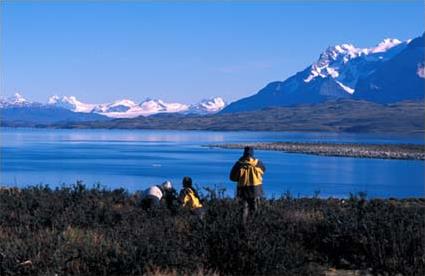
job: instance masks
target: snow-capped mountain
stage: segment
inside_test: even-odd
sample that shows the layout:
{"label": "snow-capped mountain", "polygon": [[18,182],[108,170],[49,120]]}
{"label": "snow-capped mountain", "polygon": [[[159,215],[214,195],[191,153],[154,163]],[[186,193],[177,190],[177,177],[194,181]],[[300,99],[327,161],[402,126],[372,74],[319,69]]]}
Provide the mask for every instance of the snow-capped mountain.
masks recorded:
{"label": "snow-capped mountain", "polygon": [[425,89],[425,78],[422,72],[425,64],[425,39],[423,34],[421,37],[416,38],[409,42],[405,49],[397,55],[386,61],[374,71],[370,74],[359,80],[356,86],[356,92],[353,98],[383,103],[388,103],[406,100],[413,100],[424,99]]}
{"label": "snow-capped mountain", "polygon": [[125,113],[129,111],[130,109],[135,108],[139,105],[134,102],[126,99],[121,99],[123,100],[117,100],[112,103],[95,105],[94,108],[92,108],[91,112],[102,113]]}
{"label": "snow-capped mountain", "polygon": [[122,100],[116,101],[110,104],[101,104],[94,107],[91,112],[93,112],[113,118],[132,118],[140,116],[147,116],[162,113],[185,113],[208,114],[219,112],[225,107],[225,103],[223,99],[218,97],[207,100],[204,100],[197,104],[190,105],[181,103],[171,102],[167,102],[157,99],[147,99],[138,104],[130,100]]}
{"label": "snow-capped mountain", "polygon": [[114,102],[110,104],[101,104],[93,108],[92,112],[98,113],[109,117],[116,118],[131,118],[141,116],[147,116],[159,113],[170,113],[183,112],[188,109],[188,105],[184,104],[176,103],[167,103],[161,100],[151,99],[147,99],[138,104],[131,100],[123,99]]}
{"label": "snow-capped mountain", "polygon": [[74,112],[91,112],[96,105],[83,103],[76,99],[76,97],[72,96],[67,97],[67,96],[60,97],[56,95],[54,95],[48,99],[48,105],[51,105],[64,108],[70,110]]}
{"label": "snow-capped mountain", "polygon": [[351,44],[344,44],[331,47],[321,54],[318,60],[310,66],[309,75],[303,81],[307,83],[311,82],[318,78],[324,79],[328,77],[333,78],[339,86],[349,94],[353,94],[355,91],[355,87],[359,78],[369,75],[376,67],[377,63],[381,63],[390,59],[400,52],[405,48],[409,41],[402,42],[397,39],[386,39],[373,48],[357,48]]}
{"label": "snow-capped mountain", "polygon": [[225,101],[220,97],[214,97],[214,98],[202,100],[200,103],[190,106],[188,113],[204,114],[215,113],[221,111],[226,105]]}
{"label": "snow-capped mountain", "polygon": [[36,105],[41,107],[60,108],[79,113],[90,113],[97,114],[112,118],[132,118],[140,116],[147,116],[159,113],[184,113],[207,114],[215,113],[223,109],[225,105],[224,100],[220,97],[204,100],[199,103],[191,105],[173,102],[169,103],[158,99],[147,99],[139,103],[133,101],[128,99],[123,99],[115,101],[111,103],[97,104],[85,103],[79,100],[74,96],[64,96],[60,97],[56,95],[49,98],[47,104],[38,103],[29,101],[19,94],[14,95],[16,96],[5,99],[0,98],[0,108],[16,108],[26,106],[32,106]]}
{"label": "snow-capped mountain", "polygon": [[30,106],[34,104],[36,104],[32,102],[23,97],[20,93],[15,93],[15,95],[11,97],[7,98],[0,98],[0,108],[13,107],[19,107]]}
{"label": "snow-capped mountain", "polygon": [[161,100],[153,99],[147,99],[140,104],[141,109],[148,115],[153,114],[166,112],[167,113],[185,112],[188,108],[188,105],[179,103],[167,103]]}
{"label": "snow-capped mountain", "polygon": [[[101,121],[108,120],[108,118],[98,114],[77,112],[70,109],[79,110],[69,104],[65,105],[66,101],[57,97],[51,97],[49,100],[49,104],[44,104],[27,100],[21,94],[17,93],[13,96],[5,99],[0,97],[0,105],[1,121],[6,123],[14,122],[25,126],[58,122],[66,122]],[[66,108],[59,105],[64,104]]]}
{"label": "snow-capped mountain", "polygon": [[[342,44],[327,48],[312,65],[283,81],[277,81],[268,84],[255,95],[236,101],[224,108],[223,112],[234,112],[255,110],[267,107],[317,103],[332,99],[347,98],[366,99],[381,103],[398,101],[406,99],[424,99],[423,90],[424,78],[420,77],[423,69],[424,51],[424,36],[412,40],[402,41],[395,39],[386,39],[375,46],[370,48],[358,48],[351,44]],[[398,83],[393,83],[396,78]]]}

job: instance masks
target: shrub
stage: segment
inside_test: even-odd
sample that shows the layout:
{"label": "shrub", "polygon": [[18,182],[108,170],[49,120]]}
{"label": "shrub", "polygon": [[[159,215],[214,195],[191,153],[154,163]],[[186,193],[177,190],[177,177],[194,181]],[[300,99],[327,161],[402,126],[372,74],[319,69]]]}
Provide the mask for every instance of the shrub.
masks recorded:
{"label": "shrub", "polygon": [[312,198],[294,198],[288,194],[279,199],[264,200],[259,210],[245,225],[241,224],[240,206],[237,201],[217,194],[205,195],[206,214],[203,220],[184,209],[175,214],[162,207],[147,213],[138,207],[137,198],[122,189],[110,190],[98,186],[90,189],[78,182],[75,186],[52,189],[47,186],[38,186],[21,189],[0,189],[0,274],[140,274],[215,274],[277,274],[281,275],[308,274],[315,275],[331,267],[345,269],[370,271],[383,274],[421,275],[425,273],[425,199],[386,200],[378,199],[367,200],[364,196],[353,196],[347,200]]}

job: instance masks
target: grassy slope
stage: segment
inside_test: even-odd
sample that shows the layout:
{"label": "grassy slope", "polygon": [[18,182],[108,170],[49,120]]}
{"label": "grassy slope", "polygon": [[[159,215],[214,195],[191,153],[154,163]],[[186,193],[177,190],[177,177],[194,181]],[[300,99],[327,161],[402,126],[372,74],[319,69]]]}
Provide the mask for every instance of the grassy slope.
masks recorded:
{"label": "grassy slope", "polygon": [[44,187],[0,190],[0,274],[37,274],[69,273],[100,274],[139,274],[160,269],[167,269],[190,274],[196,271],[213,271],[225,274],[277,274],[281,275],[306,274],[315,275],[331,267],[353,270],[357,269],[393,275],[399,272],[405,275],[423,275],[425,271],[425,199],[397,200],[366,200],[356,197],[345,200],[310,198],[293,199],[289,196],[280,199],[264,201],[261,209],[244,228],[239,221],[240,216],[238,203],[231,199],[218,199],[212,195],[207,200],[208,211],[203,221],[182,210],[174,215],[163,209],[148,213],[138,208],[136,199],[122,190],[109,191],[96,189],[89,190],[79,184],[73,187],[54,190]]}

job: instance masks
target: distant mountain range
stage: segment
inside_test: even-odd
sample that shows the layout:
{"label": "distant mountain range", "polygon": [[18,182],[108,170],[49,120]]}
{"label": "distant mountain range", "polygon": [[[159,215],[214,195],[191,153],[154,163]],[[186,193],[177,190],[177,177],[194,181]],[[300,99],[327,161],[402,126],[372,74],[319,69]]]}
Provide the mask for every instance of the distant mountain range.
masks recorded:
{"label": "distant mountain range", "polygon": [[[373,132],[402,133],[406,134],[413,133],[424,133],[425,113],[425,106],[423,101],[407,101],[394,104],[378,104],[370,102],[347,99],[339,99],[339,100],[316,104],[288,107],[268,108],[256,111],[233,113],[218,113],[210,115],[203,115],[175,113],[161,113],[146,117],[141,116],[136,118],[121,118],[104,121],[78,122],[63,122],[41,125],[26,125],[30,126],[53,128],[81,128],[130,129],[165,129],[188,130],[250,130],[273,131],[320,131],[343,132]],[[12,122],[5,125],[10,127],[19,126]]]}
{"label": "distant mountain range", "polygon": [[132,118],[140,116],[147,116],[159,113],[185,113],[208,114],[217,112],[223,109],[226,104],[222,98],[218,97],[210,99],[204,100],[196,104],[191,105],[179,103],[167,103],[161,100],[155,99],[147,99],[139,103],[126,99],[118,100],[111,103],[101,104],[92,104],[82,103],[73,96],[67,97],[51,96],[48,101],[48,104],[53,106],[62,107],[77,112],[85,112],[98,113],[98,114],[113,118]]}
{"label": "distant mountain range", "polygon": [[[312,65],[285,80],[270,83],[254,95],[234,102],[227,106],[224,100],[218,97],[202,101],[196,104],[168,103],[161,100],[147,99],[139,103],[126,99],[118,100],[111,103],[97,104],[83,103],[73,96],[51,96],[47,103],[31,102],[19,94],[7,99],[0,98],[1,126],[83,127],[128,128],[214,129],[281,130],[294,129],[298,130],[307,129],[327,130],[340,131],[372,131],[371,126],[378,129],[397,125],[395,129],[402,129],[399,125],[400,121],[407,125],[406,130],[417,132],[423,130],[423,110],[425,87],[425,40],[423,36],[402,42],[396,39],[386,39],[373,48],[358,48],[350,44],[337,45],[326,49]],[[321,124],[318,117],[313,121],[314,112],[324,112]],[[368,116],[381,116],[377,118],[368,117],[372,123],[368,123],[363,115],[355,112],[366,112]],[[343,115],[335,111],[342,110],[350,114]],[[296,113],[301,115],[300,119],[289,115]],[[293,121],[280,121],[279,118],[289,118]],[[403,116],[416,121],[406,121]],[[380,112],[371,112],[376,107]],[[293,126],[288,128],[282,122]],[[334,118],[338,113],[341,118]]]}
{"label": "distant mountain range", "polygon": [[26,99],[17,92],[14,96],[6,99],[0,97],[0,108],[2,121],[23,121],[41,123],[47,123],[65,121],[74,121],[78,122],[82,121],[103,120],[110,118],[132,118],[140,116],[147,116],[160,113],[176,113],[206,115],[218,112],[224,108],[226,104],[222,98],[218,97],[202,101],[196,104],[191,105],[178,103],[167,103],[161,100],[147,99],[139,104],[127,99],[118,100],[111,103],[101,104],[95,104],[83,103],[73,96],[53,96],[49,98],[47,103],[32,102]]}
{"label": "distant mountain range", "polygon": [[74,112],[63,108],[59,108],[50,106],[28,106],[26,107],[16,107],[2,108],[0,109],[1,119],[2,126],[13,124],[15,126],[20,126],[25,127],[29,126],[42,125],[54,123],[67,122],[101,121],[109,120],[109,118],[95,113],[90,113]]}
{"label": "distant mountain range", "polygon": [[378,103],[391,103],[406,100],[419,100],[424,98],[425,88],[424,55],[425,40],[423,35],[415,39],[402,42],[396,39],[386,39],[373,48],[358,48],[351,44],[336,45],[325,50],[319,57],[317,61],[302,71],[295,74],[284,81],[278,81],[270,83],[254,95],[234,102],[227,106],[222,112],[237,112],[257,110],[268,107],[285,106],[318,103],[343,98],[366,100]]}

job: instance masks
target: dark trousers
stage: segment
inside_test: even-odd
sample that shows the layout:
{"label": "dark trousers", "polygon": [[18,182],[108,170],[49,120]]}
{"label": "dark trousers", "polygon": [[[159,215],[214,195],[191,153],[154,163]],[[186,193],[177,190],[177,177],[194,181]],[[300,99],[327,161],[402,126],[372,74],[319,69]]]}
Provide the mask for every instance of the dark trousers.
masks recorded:
{"label": "dark trousers", "polygon": [[147,196],[141,200],[141,205],[144,210],[148,210],[152,208],[158,207],[160,205],[160,201],[157,197],[151,196]]}
{"label": "dark trousers", "polygon": [[260,197],[256,197],[258,198],[254,198],[242,199],[242,220],[245,225],[246,221],[247,223],[248,217],[252,217],[252,216],[258,209],[259,205]]}
{"label": "dark trousers", "polygon": [[238,187],[237,190],[237,196],[239,199],[241,203],[242,207],[242,222],[245,224],[250,216],[251,216],[258,210],[259,206],[260,198],[262,197],[263,193],[262,189],[262,185],[258,185],[256,186],[250,186]]}

